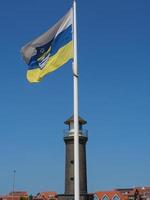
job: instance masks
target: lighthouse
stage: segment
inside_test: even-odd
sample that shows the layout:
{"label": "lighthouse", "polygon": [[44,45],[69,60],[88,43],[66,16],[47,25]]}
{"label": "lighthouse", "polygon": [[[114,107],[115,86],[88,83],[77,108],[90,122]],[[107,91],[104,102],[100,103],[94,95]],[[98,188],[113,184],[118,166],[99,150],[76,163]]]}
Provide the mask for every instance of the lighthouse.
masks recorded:
{"label": "lighthouse", "polygon": [[[74,195],[74,120],[73,115],[72,117],[68,119],[64,122],[68,127],[67,131],[65,131],[64,140],[66,146],[66,150],[65,169],[65,195]],[[83,124],[84,126],[87,122],[83,119],[80,116],[79,119],[79,160],[79,164],[80,182],[80,198],[82,199],[86,199],[87,193],[87,176],[86,157],[86,145],[88,138],[87,131],[83,129]]]}
{"label": "lighthouse", "polygon": [[[64,122],[66,124],[67,128],[64,132],[65,153],[65,189],[64,194],[59,194],[58,196],[58,200],[74,200],[74,117],[72,116]],[[89,200],[93,199],[92,195],[90,194],[88,194],[87,185],[87,173],[86,154],[86,144],[88,140],[88,131],[83,128],[84,125],[87,124],[87,121],[86,121],[80,117],[78,118],[79,128],[79,165],[80,185],[80,200]]]}

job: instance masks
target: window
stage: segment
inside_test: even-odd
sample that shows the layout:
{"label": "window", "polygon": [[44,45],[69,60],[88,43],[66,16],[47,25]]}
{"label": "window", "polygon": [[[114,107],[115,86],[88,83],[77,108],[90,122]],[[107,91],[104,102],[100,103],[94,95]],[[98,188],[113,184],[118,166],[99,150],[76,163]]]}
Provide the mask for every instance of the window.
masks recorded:
{"label": "window", "polygon": [[117,196],[119,195],[115,195],[113,198],[113,200],[119,200],[121,199]]}
{"label": "window", "polygon": [[79,124],[79,130],[82,130],[82,124]]}
{"label": "window", "polygon": [[94,200],[99,200],[96,194],[94,194]]}
{"label": "window", "polygon": [[74,160],[71,160],[70,163],[73,164],[74,164]]}
{"label": "window", "polygon": [[102,199],[103,200],[109,200],[109,197],[105,195]]}

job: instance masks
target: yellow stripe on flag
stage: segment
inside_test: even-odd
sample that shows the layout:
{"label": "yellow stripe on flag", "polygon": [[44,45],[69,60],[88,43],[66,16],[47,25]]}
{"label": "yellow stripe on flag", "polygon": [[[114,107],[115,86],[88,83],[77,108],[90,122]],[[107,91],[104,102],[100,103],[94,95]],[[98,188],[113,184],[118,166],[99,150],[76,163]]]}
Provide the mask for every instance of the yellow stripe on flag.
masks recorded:
{"label": "yellow stripe on flag", "polygon": [[34,82],[38,82],[46,75],[54,71],[66,63],[69,59],[73,58],[73,42],[71,41],[66,45],[58,50],[58,52],[48,60],[44,68],[42,69],[39,68],[30,70],[27,71],[27,77],[28,81],[32,83]]}

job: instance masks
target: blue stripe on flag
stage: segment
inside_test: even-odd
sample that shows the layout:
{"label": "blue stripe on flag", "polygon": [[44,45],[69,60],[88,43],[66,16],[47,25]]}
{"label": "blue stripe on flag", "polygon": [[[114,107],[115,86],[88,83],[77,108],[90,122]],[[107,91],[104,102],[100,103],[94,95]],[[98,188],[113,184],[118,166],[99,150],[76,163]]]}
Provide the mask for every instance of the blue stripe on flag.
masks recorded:
{"label": "blue stripe on flag", "polygon": [[[46,56],[49,56],[49,58],[55,54],[56,54],[58,50],[64,46],[72,40],[72,25],[70,25],[67,29],[58,34],[56,38],[55,38],[51,41],[46,44],[36,48],[37,52],[37,54],[31,57],[31,58],[28,65],[29,65],[29,70],[37,68],[41,68],[40,67],[38,59],[44,55],[43,60],[44,60]],[[50,53],[49,50],[48,52],[49,48],[51,48]],[[39,62],[42,62],[42,58],[41,61]]]}

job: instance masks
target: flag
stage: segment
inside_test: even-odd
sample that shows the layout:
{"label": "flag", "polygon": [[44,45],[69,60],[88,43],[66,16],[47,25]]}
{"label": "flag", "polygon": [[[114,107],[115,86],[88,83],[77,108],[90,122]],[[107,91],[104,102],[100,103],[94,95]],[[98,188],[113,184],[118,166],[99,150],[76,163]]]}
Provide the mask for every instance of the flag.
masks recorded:
{"label": "flag", "polygon": [[46,32],[37,38],[26,44],[21,50],[22,55],[27,65],[28,65],[27,76],[28,81],[32,83],[37,82],[38,82],[46,75],[52,72],[60,67],[73,57],[73,41],[72,36],[73,14],[73,9],[71,8],[67,14],[62,18],[52,27]]}

